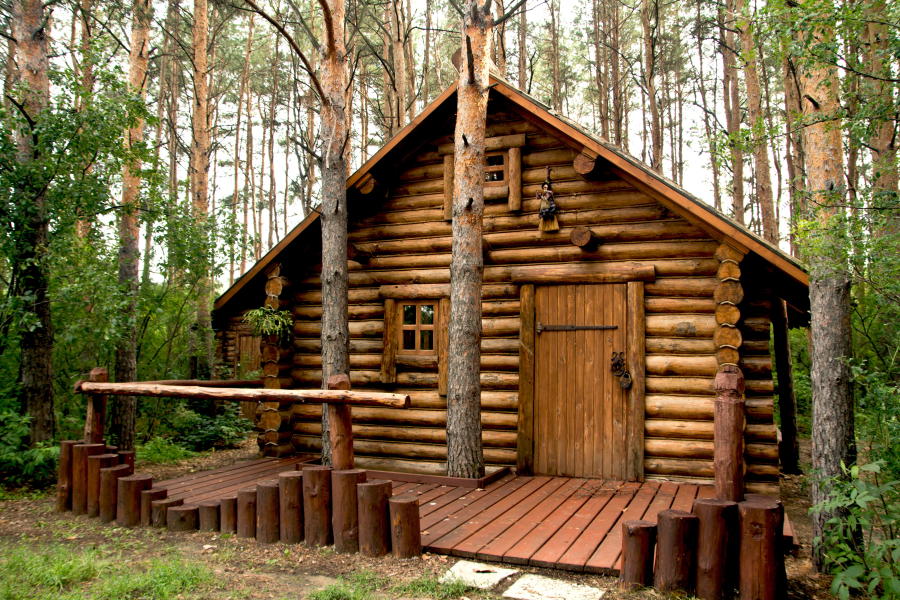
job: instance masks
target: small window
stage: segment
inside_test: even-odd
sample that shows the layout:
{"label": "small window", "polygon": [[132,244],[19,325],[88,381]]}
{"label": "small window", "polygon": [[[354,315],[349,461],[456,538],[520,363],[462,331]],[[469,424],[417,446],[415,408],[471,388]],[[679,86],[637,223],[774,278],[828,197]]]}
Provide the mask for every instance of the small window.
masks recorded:
{"label": "small window", "polygon": [[485,159],[485,186],[498,186],[507,184],[508,176],[508,155],[506,151],[495,152],[487,153]]}
{"label": "small window", "polygon": [[400,303],[401,326],[400,353],[407,354],[436,354],[435,326],[437,319],[437,301],[428,300],[424,301]]}

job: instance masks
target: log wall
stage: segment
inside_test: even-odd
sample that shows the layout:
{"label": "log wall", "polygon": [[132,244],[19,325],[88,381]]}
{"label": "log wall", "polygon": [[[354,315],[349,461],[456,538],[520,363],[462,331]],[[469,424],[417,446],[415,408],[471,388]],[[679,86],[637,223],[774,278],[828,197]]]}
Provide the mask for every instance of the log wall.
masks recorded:
{"label": "log wall", "polygon": [[[572,167],[577,154],[556,138],[492,98],[489,105],[487,137],[525,134],[525,145],[521,147],[521,210],[513,213],[506,198],[486,202],[484,225],[485,243],[482,361],[482,417],[485,462],[491,465],[515,465],[519,391],[520,285],[512,285],[512,270],[522,266],[602,263],[611,266],[654,266],[656,279],[645,284],[646,346],[644,473],[649,477],[711,479],[713,470],[713,382],[717,367],[717,302],[714,298],[720,265],[715,253],[720,244],[703,231],[609,172],[584,178]],[[452,141],[453,120],[449,117],[442,131],[394,169],[394,181],[378,181],[387,191],[381,206],[349,222],[349,239],[366,262],[349,261],[350,374],[352,387],[409,393],[412,409],[353,408],[356,466],[443,474],[446,457],[446,397],[439,394],[439,366],[437,356],[396,356],[396,375],[390,384],[381,383],[385,298],[378,292],[385,285],[449,284],[451,252],[451,224],[445,218],[445,162],[438,146]],[[747,481],[778,482],[776,434],[772,417],[772,385],[765,300],[759,293],[741,305],[740,330],[748,342],[739,349],[748,389]],[[291,284],[291,310],[295,318],[293,345],[279,356],[278,373],[283,387],[321,387],[321,301],[319,257],[279,257]],[[295,404],[290,410],[294,424],[289,439],[298,452],[318,452],[321,447],[320,407]],[[536,194],[549,169],[559,213],[560,231],[539,233]],[[588,227],[600,244],[588,252],[569,241],[575,227]],[[229,356],[230,329],[222,337],[226,361]]]}

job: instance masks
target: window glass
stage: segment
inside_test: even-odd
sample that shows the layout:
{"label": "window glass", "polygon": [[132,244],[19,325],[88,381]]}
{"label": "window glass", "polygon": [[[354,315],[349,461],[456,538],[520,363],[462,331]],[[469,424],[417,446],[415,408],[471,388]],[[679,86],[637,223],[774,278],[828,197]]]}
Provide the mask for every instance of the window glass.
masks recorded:
{"label": "window glass", "polygon": [[503,171],[495,171],[491,172],[485,172],[485,182],[494,182],[503,181],[504,175]]}
{"label": "window glass", "polygon": [[403,344],[402,348],[405,350],[416,350],[415,346],[416,336],[416,330],[403,330]]}
{"label": "window glass", "polygon": [[421,305],[421,319],[420,324],[425,325],[434,325],[434,305]]}
{"label": "window glass", "polygon": [[403,325],[417,325],[416,321],[417,305],[403,305]]}
{"label": "window glass", "polygon": [[486,166],[502,166],[504,163],[504,154],[497,154],[495,155],[490,155],[486,157]]}
{"label": "window glass", "polygon": [[434,350],[433,337],[433,330],[420,330],[421,337],[421,341],[420,350]]}

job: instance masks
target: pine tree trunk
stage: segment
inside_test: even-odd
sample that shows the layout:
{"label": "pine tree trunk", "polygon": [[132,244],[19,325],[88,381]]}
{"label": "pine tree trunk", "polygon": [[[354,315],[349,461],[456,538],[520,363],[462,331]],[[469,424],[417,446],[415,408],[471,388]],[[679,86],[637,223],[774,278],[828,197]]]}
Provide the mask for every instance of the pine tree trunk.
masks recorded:
{"label": "pine tree trunk", "polygon": [[[250,53],[252,48],[253,33],[255,14],[251,12],[249,17],[247,42],[244,57],[243,67],[240,80],[236,118],[234,149],[234,164],[232,217],[237,223],[237,208],[240,201],[239,185],[240,163],[240,136],[243,101],[247,89]],[[242,244],[241,275],[245,272],[247,225],[246,195],[243,200],[243,211],[244,221],[242,233]],[[234,284],[235,248],[232,242],[230,268],[230,285]],[[247,104],[249,116],[249,94]]]}
{"label": "pine tree trunk", "polygon": [[621,77],[620,61],[623,59],[620,55],[620,23],[619,4],[615,2],[612,11],[612,19],[610,31],[610,57],[611,81],[613,104],[613,122],[614,142],[618,147],[623,147],[624,136],[624,122],[626,110],[626,105],[624,101],[624,87]]}
{"label": "pine tree trunk", "polygon": [[[322,86],[326,96],[322,110],[322,128],[319,151],[322,180],[322,241],[323,255],[321,279],[323,304],[321,337],[322,347],[322,381],[324,385],[332,375],[349,374],[348,276],[347,255],[346,140],[348,136],[348,127],[345,100],[348,76],[345,63],[344,28],[344,0],[326,0],[331,12],[334,30],[329,33],[333,40],[333,50],[329,50],[329,44],[322,44]],[[323,405],[322,420],[323,464],[330,464],[330,434],[327,416],[327,406]],[[402,80],[404,70],[395,70],[395,77]]]}
{"label": "pine tree trunk", "polygon": [[[722,210],[722,203],[719,179],[719,165],[717,151],[716,138],[713,134],[713,128],[710,115],[710,107],[707,100],[707,94],[705,82],[704,63],[702,36],[697,36],[698,62],[698,81],[703,113],[704,127],[709,147],[710,162],[714,196],[714,205],[717,210]],[[701,4],[697,2],[697,17],[696,22],[697,30],[700,31],[701,23]],[[715,99],[715,92],[712,97]]]}
{"label": "pine tree trunk", "polygon": [[734,0],[727,0],[727,23],[723,18],[720,11],[720,35],[724,32],[724,45],[722,49],[724,67],[725,89],[724,97],[725,101],[726,125],[729,139],[733,178],[732,187],[732,203],[735,220],[744,225],[743,155],[739,141],[741,118],[739,88],[736,65],[736,49],[734,31]]}
{"label": "pine tree trunk", "polygon": [[557,0],[550,1],[551,53],[550,59],[552,68],[551,75],[553,108],[558,112],[562,109],[561,87],[560,76],[560,64],[559,55],[560,51],[559,42],[559,22],[557,13],[559,9],[557,4]]}
{"label": "pine tree trunk", "polygon": [[485,136],[491,48],[492,16],[481,11],[475,0],[470,0],[466,6],[462,35],[463,46],[460,76],[457,89],[458,99],[455,139],[451,274],[451,304],[449,320],[449,347],[447,407],[447,451],[449,476],[476,478],[484,475],[484,460],[481,440],[480,381],[481,309],[483,271],[482,238],[484,195]]}
{"label": "pine tree trunk", "polygon": [[[505,35],[506,23],[503,22],[495,29],[496,41],[495,45],[497,58],[496,64],[501,75],[505,78],[507,77],[507,56]],[[505,9],[503,0],[495,0],[495,5],[496,13],[498,20],[505,13]]]}
{"label": "pine tree trunk", "polygon": [[[95,80],[92,47],[92,28],[90,22],[93,8],[91,0],[81,0],[79,8],[81,25],[81,83],[85,92],[89,94],[93,92]],[[86,238],[90,232],[92,225],[90,218],[80,218],[76,224],[76,234],[82,238]],[[10,65],[8,72],[10,75],[14,70],[14,66]],[[93,165],[88,167],[88,172],[93,172]],[[73,28],[75,20],[73,17]]]}
{"label": "pine tree trunk", "polygon": [[[658,102],[655,79],[656,75],[655,51],[657,38],[651,24],[651,0],[642,0],[641,19],[643,35],[643,52],[644,56],[643,67],[644,85],[649,105],[651,124],[652,153],[650,159],[651,168],[657,172],[662,174],[662,162],[663,146],[661,117]],[[658,2],[653,2],[653,9],[657,12],[655,22],[657,27],[659,23],[658,10]]]}
{"label": "pine tree trunk", "polygon": [[[431,89],[430,85],[431,73],[431,59],[430,54],[431,50],[432,26],[432,0],[426,0],[426,21],[423,76],[423,109],[428,106],[431,100]],[[363,91],[366,85],[364,79],[361,79]],[[363,99],[367,100],[367,95],[362,95]],[[364,157],[362,161],[364,163],[366,159]],[[361,106],[361,111],[365,108]],[[364,128],[368,128],[364,123]],[[364,155],[366,157],[367,151]]]}
{"label": "pine tree trunk", "polygon": [[518,39],[518,88],[523,91],[528,92],[527,66],[527,11],[523,8],[520,13]]}
{"label": "pine tree trunk", "polygon": [[[810,268],[811,335],[812,339],[811,366],[812,410],[812,468],[818,474],[813,484],[812,504],[820,503],[828,497],[827,478],[842,477],[841,463],[849,465],[856,461],[854,409],[848,360],[851,356],[850,301],[850,276],[846,265],[838,258],[844,255],[841,236],[832,229],[841,226],[837,220],[846,199],[844,164],[840,122],[841,111],[837,67],[811,63],[800,70],[803,114],[808,125],[802,130],[807,161],[808,189],[818,210],[817,219],[824,248],[806,257]],[[813,515],[813,535],[818,538],[827,530],[827,521],[834,515],[823,511]],[[822,26],[810,32],[802,32],[801,36],[813,36],[813,43],[834,43],[834,34]],[[824,556],[820,546],[813,553],[813,565],[818,571],[824,567]]]}
{"label": "pine tree trunk", "polygon": [[[900,180],[898,168],[897,116],[894,110],[892,115],[874,123],[873,132],[869,140],[873,171],[872,184],[874,195],[874,205],[881,207],[896,202]],[[888,114],[896,105],[895,85],[890,82],[893,72],[890,62],[886,58],[890,55],[889,46],[890,37],[882,16],[886,11],[885,1],[876,0],[869,11],[875,16],[866,24],[866,33],[868,48],[866,71],[876,77],[871,83],[875,100],[880,105],[884,105]],[[885,234],[889,229],[880,226],[875,235]]]}
{"label": "pine tree trunk", "polygon": [[395,113],[398,132],[406,125],[407,79],[406,59],[403,44],[403,20],[401,14],[401,0],[391,0],[390,10],[391,24],[391,37],[393,64],[393,89],[395,97]]}
{"label": "pine tree trunk", "polygon": [[[115,368],[115,378],[117,382],[134,382],[137,377],[137,331],[136,296],[138,288],[139,235],[138,206],[141,181],[140,174],[141,164],[138,162],[123,169],[122,211],[119,220],[118,283],[126,297],[122,316],[124,321],[123,332],[116,349]],[[149,51],[149,26],[152,14],[149,0],[135,0],[132,6],[133,12],[132,31],[130,49],[129,87],[131,92],[145,96]],[[137,401],[134,396],[117,396],[112,404],[112,425],[111,432],[118,447],[123,450],[133,450],[135,446],[135,425]],[[125,146],[130,147],[143,142],[144,122],[140,118],[125,136]]]}
{"label": "pine tree trunk", "polygon": [[[23,413],[31,417],[29,443],[31,447],[52,439],[54,427],[52,366],[53,334],[50,303],[47,293],[49,278],[45,261],[47,247],[49,243],[49,224],[46,214],[46,196],[38,175],[37,182],[28,177],[29,189],[19,191],[31,202],[33,207],[21,237],[21,250],[16,257],[21,269],[18,289],[21,295],[31,297],[25,308],[33,326],[22,328],[20,341]],[[42,112],[49,106],[48,43],[51,35],[44,7],[40,0],[12,0],[10,8],[10,27],[12,36],[16,41],[16,83],[24,88],[18,95],[21,108],[32,121],[40,121]],[[28,126],[22,125],[17,133],[17,161],[26,169],[35,157],[35,135]]]}

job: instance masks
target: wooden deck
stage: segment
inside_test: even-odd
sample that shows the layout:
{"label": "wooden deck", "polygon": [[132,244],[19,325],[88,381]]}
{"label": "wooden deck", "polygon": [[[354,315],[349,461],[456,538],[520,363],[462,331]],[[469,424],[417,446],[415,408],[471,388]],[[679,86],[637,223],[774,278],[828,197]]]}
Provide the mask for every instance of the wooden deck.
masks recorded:
{"label": "wooden deck", "polygon": [[[414,494],[419,498],[423,547],[426,551],[482,560],[612,575],[619,572],[621,547],[621,521],[641,518],[656,523],[658,512],[668,509],[691,511],[694,499],[715,497],[713,487],[652,481],[641,483],[539,476],[525,477],[508,474],[481,489],[426,483],[393,481],[393,495]],[[153,487],[169,489],[169,498],[182,498],[187,504],[231,495],[260,481],[277,478],[278,473],[296,469],[311,458],[262,459],[157,483]],[[790,524],[785,522],[785,535],[792,540]]]}

